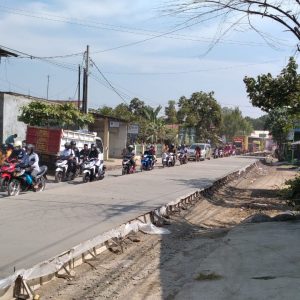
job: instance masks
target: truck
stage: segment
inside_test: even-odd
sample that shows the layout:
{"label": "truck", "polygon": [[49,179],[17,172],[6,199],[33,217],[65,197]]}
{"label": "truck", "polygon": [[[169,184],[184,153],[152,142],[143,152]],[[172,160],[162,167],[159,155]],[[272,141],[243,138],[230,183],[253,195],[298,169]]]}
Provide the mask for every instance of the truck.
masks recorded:
{"label": "truck", "polygon": [[64,144],[67,142],[75,141],[78,149],[81,150],[85,144],[92,145],[90,144],[95,144],[100,151],[102,156],[101,160],[103,160],[103,143],[101,138],[96,135],[98,134],[85,131],[77,131],[67,130],[59,128],[52,128],[31,126],[27,126],[26,139],[26,144],[32,144],[35,146],[35,150],[40,156],[42,162],[51,166],[55,163],[56,159],[64,149]]}
{"label": "truck", "polygon": [[237,136],[233,138],[233,145],[235,146],[236,150],[236,154],[242,154],[248,152],[248,136]]}

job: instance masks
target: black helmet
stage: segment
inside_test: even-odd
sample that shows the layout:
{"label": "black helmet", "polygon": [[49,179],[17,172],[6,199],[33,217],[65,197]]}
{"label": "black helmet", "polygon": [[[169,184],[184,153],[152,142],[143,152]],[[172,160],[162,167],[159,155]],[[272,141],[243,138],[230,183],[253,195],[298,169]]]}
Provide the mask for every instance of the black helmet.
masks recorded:
{"label": "black helmet", "polygon": [[73,139],[70,144],[72,145],[70,146],[76,146],[76,143]]}
{"label": "black helmet", "polygon": [[68,142],[67,142],[64,144],[65,148],[69,148],[70,147],[70,143]]}

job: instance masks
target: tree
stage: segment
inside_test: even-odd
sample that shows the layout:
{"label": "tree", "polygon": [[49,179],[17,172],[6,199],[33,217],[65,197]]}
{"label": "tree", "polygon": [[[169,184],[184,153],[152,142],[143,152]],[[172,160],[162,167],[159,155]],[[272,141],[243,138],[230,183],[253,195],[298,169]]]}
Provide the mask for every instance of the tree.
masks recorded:
{"label": "tree", "polygon": [[238,107],[237,107],[233,109],[226,107],[222,109],[222,120],[221,135],[225,135],[227,140],[232,141],[233,136],[242,135],[250,135],[250,134],[253,130],[251,123],[249,122],[243,117],[241,112]]}
{"label": "tree", "polygon": [[291,32],[299,43],[300,39],[300,25],[299,18],[300,0],[294,0],[290,1],[284,0],[190,0],[174,0],[175,3],[171,9],[172,11],[182,15],[186,15],[189,19],[193,21],[197,19],[201,21],[210,20],[216,18],[221,18],[222,26],[227,23],[226,20],[232,16],[234,16],[236,20],[233,24],[231,21],[227,28],[224,27],[216,41],[217,42],[227,32],[233,29],[246,19],[248,21],[249,27],[261,35],[266,41],[270,41],[252,22],[254,17],[259,17],[271,20],[279,24],[287,31]]}
{"label": "tree", "polygon": [[168,102],[168,106],[165,107],[165,113],[166,117],[165,122],[168,124],[176,124],[178,122],[177,117],[176,105],[176,101],[172,100],[169,100]]}
{"label": "tree", "polygon": [[94,120],[93,116],[89,114],[84,114],[79,111],[73,104],[69,103],[61,104],[57,104],[53,103],[51,104],[39,101],[34,101],[24,106],[20,109],[21,113],[18,119],[28,125],[35,126],[53,126],[57,127],[70,128],[75,126],[79,126],[81,128],[88,124],[93,122]]}
{"label": "tree", "polygon": [[192,94],[191,98],[181,97],[179,100],[178,107],[179,105],[178,118],[179,122],[186,127],[194,127],[196,130],[196,139],[199,141],[205,141],[209,139],[212,141],[216,141],[219,131],[221,124],[221,108],[214,97],[214,93],[197,92]]}
{"label": "tree", "polygon": [[267,114],[257,118],[252,118],[248,116],[244,118],[252,125],[252,126],[254,130],[269,130],[268,125],[267,127],[266,121],[268,117],[268,115]]}
{"label": "tree", "polygon": [[124,103],[121,103],[115,107],[113,111],[113,115],[116,117],[130,122],[131,121],[135,118],[134,117],[130,110],[128,105]]}
{"label": "tree", "polygon": [[152,143],[156,143],[163,140],[165,136],[166,132],[166,129],[164,124],[163,119],[158,117],[160,110],[161,112],[162,106],[159,105],[157,108],[153,108],[147,105],[144,109],[144,114],[146,122],[147,122],[145,134],[146,134],[146,139]]}
{"label": "tree", "polygon": [[137,117],[142,117],[144,112],[145,104],[144,102],[137,98],[133,98],[130,102],[129,107],[130,112]]}
{"label": "tree", "polygon": [[293,127],[294,118],[290,115],[289,114],[286,108],[276,108],[269,113],[266,122],[266,127],[268,127],[273,138],[277,143],[278,145],[278,151],[280,161],[283,157],[283,153],[284,151],[283,146],[287,141],[288,134],[291,130]]}
{"label": "tree", "polygon": [[288,64],[277,77],[274,78],[270,73],[261,75],[257,77],[257,79],[249,77],[244,78],[248,95],[252,104],[260,108],[264,111],[268,112],[276,108],[287,108],[290,113],[296,113],[300,112],[300,77],[297,73],[297,69],[298,65],[296,64],[295,59],[291,57]]}
{"label": "tree", "polygon": [[103,106],[97,109],[97,111],[98,113],[103,115],[106,116],[113,116],[114,114],[114,110],[113,108],[106,105],[103,105]]}

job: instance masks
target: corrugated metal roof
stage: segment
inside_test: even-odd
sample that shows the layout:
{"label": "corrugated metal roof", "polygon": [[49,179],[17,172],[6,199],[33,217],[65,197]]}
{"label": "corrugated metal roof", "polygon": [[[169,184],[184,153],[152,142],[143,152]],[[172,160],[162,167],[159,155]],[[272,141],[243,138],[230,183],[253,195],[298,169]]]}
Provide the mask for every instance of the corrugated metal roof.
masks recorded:
{"label": "corrugated metal roof", "polygon": [[6,50],[2,48],[0,48],[0,57],[18,57],[18,56],[17,54]]}

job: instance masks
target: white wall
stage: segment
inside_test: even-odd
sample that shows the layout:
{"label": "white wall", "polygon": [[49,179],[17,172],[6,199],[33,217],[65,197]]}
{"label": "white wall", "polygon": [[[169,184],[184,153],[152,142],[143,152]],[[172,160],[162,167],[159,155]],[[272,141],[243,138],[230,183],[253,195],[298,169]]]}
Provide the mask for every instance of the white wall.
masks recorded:
{"label": "white wall", "polygon": [[20,108],[23,106],[28,104],[34,100],[26,97],[12,95],[8,94],[4,94],[3,103],[3,143],[7,137],[11,135],[16,133],[18,135],[17,140],[26,140],[26,129],[27,127],[25,123],[18,121],[18,117],[20,114]]}
{"label": "white wall", "polygon": [[125,123],[121,123],[120,121],[119,126],[119,128],[109,128],[109,139],[110,137],[109,144],[110,144],[109,151],[109,157],[116,158],[120,158],[121,156],[122,150],[126,147],[127,137],[127,124]]}

